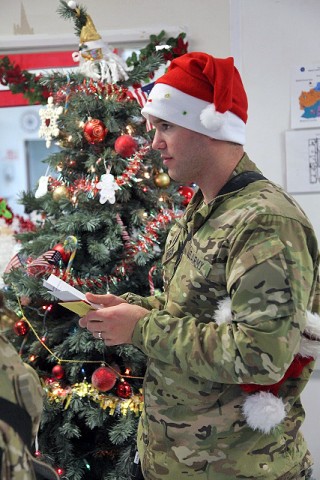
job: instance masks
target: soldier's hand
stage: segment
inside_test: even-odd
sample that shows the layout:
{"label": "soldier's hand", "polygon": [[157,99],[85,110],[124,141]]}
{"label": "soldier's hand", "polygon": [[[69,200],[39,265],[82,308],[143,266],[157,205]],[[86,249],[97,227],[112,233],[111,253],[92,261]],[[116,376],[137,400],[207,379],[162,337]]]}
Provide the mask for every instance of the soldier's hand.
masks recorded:
{"label": "soldier's hand", "polygon": [[92,310],[79,320],[79,326],[86,328],[92,333],[95,338],[99,338],[104,340],[105,344],[109,346],[127,343],[131,343],[133,332],[137,322],[150,311],[137,305],[129,304],[122,299],[113,295],[99,295],[87,294],[86,297],[90,302],[100,304],[101,308],[97,310]]}

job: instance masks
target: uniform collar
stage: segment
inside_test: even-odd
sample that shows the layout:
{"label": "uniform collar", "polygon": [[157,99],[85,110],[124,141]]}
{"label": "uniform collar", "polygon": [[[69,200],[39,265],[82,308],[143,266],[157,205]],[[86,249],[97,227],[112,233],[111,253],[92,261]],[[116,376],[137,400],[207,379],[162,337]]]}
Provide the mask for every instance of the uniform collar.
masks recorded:
{"label": "uniform collar", "polygon": [[[187,225],[192,219],[193,228],[198,229],[201,224],[205,221],[207,217],[211,214],[212,210],[222,203],[225,199],[230,197],[234,192],[231,192],[222,196],[217,195],[209,204],[205,204],[203,200],[203,195],[200,189],[198,189],[189,204],[185,211],[185,215],[181,218],[179,222],[185,229]],[[248,171],[253,171],[260,172],[255,163],[251,161],[246,153],[244,154],[230,176],[229,180],[234,176],[238,175],[243,172]]]}

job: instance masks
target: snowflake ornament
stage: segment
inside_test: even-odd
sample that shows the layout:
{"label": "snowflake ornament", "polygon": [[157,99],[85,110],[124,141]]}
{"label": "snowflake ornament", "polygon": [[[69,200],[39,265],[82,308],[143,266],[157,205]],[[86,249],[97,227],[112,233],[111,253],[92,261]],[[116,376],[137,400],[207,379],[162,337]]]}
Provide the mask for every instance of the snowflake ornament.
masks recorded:
{"label": "snowflake ornament", "polygon": [[53,98],[51,95],[48,99],[48,103],[46,107],[39,110],[39,115],[41,119],[41,123],[39,131],[39,138],[45,138],[46,142],[46,147],[50,149],[52,138],[59,136],[59,129],[57,123],[59,117],[63,111],[63,107],[58,105],[58,107],[53,104]]}

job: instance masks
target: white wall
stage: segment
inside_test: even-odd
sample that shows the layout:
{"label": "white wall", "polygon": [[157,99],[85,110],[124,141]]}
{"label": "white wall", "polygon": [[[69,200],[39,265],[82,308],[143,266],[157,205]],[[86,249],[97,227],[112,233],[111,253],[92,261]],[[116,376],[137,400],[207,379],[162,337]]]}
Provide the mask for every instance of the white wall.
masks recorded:
{"label": "white wall", "polygon": [[[249,110],[248,131],[246,149],[250,156],[263,170],[265,175],[284,186],[286,177],[285,138],[285,131],[290,129],[290,110],[291,80],[292,68],[301,64],[312,64],[320,62],[319,37],[320,1],[315,0],[231,0],[231,4],[240,5],[241,38],[240,36],[242,74],[249,98]],[[294,196],[310,217],[320,240],[319,194],[301,194]]]}
{"label": "white wall", "polygon": [[313,475],[315,480],[320,480],[320,444],[319,440],[320,424],[319,406],[320,390],[320,365],[318,362],[318,369],[315,371],[311,380],[308,384],[302,396],[302,400],[306,413],[306,417],[302,429],[314,459]]}
{"label": "white wall", "polygon": [[[229,0],[161,0],[120,0],[84,0],[78,2],[86,6],[99,32],[133,29],[141,31],[148,29],[155,34],[159,33],[164,27],[172,25],[179,26],[183,29],[187,28],[192,44],[192,49],[213,52],[218,56],[227,56],[230,50],[229,39]],[[6,20],[1,22],[0,29],[0,47],[7,48],[10,43],[10,37],[15,40],[13,34],[15,25],[20,23],[20,14],[21,4],[23,4],[27,19],[34,32],[45,40],[48,35],[52,37],[63,36],[74,32],[74,25],[72,21],[65,20],[58,16],[56,11],[59,4],[58,0],[12,0],[1,4],[1,17]],[[28,36],[24,35],[26,42]],[[40,41],[37,47],[41,47]],[[74,44],[78,45],[76,39]]]}
{"label": "white wall", "polygon": [[[231,18],[233,18],[233,49],[242,72],[243,79],[249,98],[249,114],[246,149],[249,155],[259,166],[267,177],[284,186],[286,177],[285,131],[290,129],[290,103],[292,67],[302,64],[320,63],[320,53],[319,49],[320,35],[319,25],[320,13],[320,0],[231,0]],[[306,418],[303,429],[315,461],[314,478],[320,480],[320,448],[319,443],[320,421],[319,409],[320,391],[320,364],[302,397],[306,412]],[[296,199],[306,212],[313,223],[320,241],[319,193],[294,195]]]}

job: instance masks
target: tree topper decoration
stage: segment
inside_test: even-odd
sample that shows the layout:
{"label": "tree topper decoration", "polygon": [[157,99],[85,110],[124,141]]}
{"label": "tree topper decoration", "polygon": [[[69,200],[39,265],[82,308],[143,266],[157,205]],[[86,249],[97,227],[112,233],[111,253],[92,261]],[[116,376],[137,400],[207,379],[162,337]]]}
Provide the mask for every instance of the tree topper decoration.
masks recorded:
{"label": "tree topper decoration", "polygon": [[103,41],[94,24],[91,17],[86,13],[85,9],[81,8],[74,0],[70,0],[63,8],[70,9],[68,15],[72,14],[78,30],[80,34],[79,52],[74,52],[72,57],[75,62],[80,62],[79,67],[80,73],[95,80],[99,80],[111,84],[129,79],[127,72],[131,70],[123,59],[115,53],[109,48],[108,44]]}
{"label": "tree topper decoration", "polygon": [[41,123],[39,131],[39,138],[45,138],[46,142],[46,147],[50,149],[52,138],[57,137],[59,134],[59,129],[57,123],[59,117],[63,111],[63,106],[55,106],[53,103],[53,96],[49,96],[46,108],[39,109],[39,115],[41,119]]}

